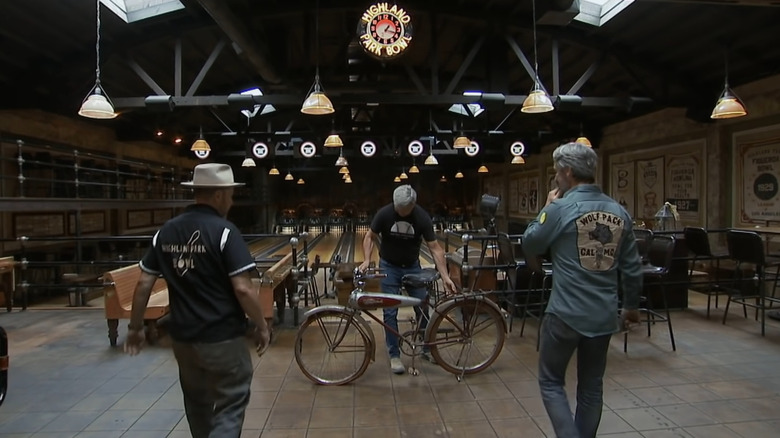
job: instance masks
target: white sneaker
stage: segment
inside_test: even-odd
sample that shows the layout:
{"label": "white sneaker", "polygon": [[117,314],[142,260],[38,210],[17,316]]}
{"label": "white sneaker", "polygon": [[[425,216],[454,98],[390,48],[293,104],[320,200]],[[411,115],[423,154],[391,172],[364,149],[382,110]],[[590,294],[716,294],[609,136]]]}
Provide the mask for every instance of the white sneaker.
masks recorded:
{"label": "white sneaker", "polygon": [[405,371],[405,367],[399,357],[391,357],[390,360],[390,365],[391,371],[395,374],[403,374]]}

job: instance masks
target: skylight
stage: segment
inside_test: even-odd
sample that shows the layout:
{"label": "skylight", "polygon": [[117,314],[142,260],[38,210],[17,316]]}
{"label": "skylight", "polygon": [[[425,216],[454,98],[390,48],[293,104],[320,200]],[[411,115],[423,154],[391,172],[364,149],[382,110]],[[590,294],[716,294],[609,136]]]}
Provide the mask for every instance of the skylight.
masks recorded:
{"label": "skylight", "polygon": [[619,13],[631,4],[635,0],[580,0],[580,13],[573,19],[578,21],[596,26],[601,26]]}
{"label": "skylight", "polygon": [[138,21],[182,9],[184,9],[184,5],[178,0],[98,0],[104,5],[127,23]]}
{"label": "skylight", "polygon": [[[265,105],[255,104],[252,111],[248,110],[241,110],[241,113],[245,115],[248,118],[252,118],[257,115],[259,110],[261,116],[262,115],[267,114],[276,111],[276,108],[272,105],[269,104]],[[245,95],[252,95],[263,96],[262,91],[258,88],[253,88],[241,92],[240,94]]]}

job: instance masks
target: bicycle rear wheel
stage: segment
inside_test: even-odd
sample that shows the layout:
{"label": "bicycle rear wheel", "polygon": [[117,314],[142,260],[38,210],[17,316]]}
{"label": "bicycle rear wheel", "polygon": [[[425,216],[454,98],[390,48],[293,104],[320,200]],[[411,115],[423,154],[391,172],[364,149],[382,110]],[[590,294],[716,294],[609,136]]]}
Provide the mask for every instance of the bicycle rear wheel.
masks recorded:
{"label": "bicycle rear wheel", "polygon": [[430,352],[440,366],[450,373],[457,374],[472,374],[480,372],[491,365],[501,352],[505,338],[504,322],[501,313],[493,306],[481,299],[463,299],[444,304],[438,308],[431,323],[428,340],[431,345]]}
{"label": "bicycle rear wheel", "polygon": [[348,383],[360,376],[366,369],[370,361],[370,351],[371,343],[351,314],[347,312],[331,311],[312,314],[300,327],[295,340],[295,359],[304,375],[315,383],[326,385],[339,385]]}

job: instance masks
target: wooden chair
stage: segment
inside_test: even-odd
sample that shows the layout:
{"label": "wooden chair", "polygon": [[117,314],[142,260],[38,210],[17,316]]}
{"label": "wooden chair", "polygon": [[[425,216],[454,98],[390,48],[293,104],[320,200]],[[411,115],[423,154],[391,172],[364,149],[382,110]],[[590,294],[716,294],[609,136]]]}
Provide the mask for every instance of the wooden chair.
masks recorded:
{"label": "wooden chair", "polygon": [[[719,296],[727,293],[720,283],[720,264],[721,260],[728,259],[730,255],[726,252],[713,253],[711,249],[708,233],[704,228],[698,227],[685,227],[683,233],[687,247],[693,255],[689,268],[690,290],[707,295],[707,319],[710,315],[711,303],[713,295],[715,298],[715,308],[718,308],[719,302]],[[709,262],[711,272],[714,263],[714,276],[710,274],[713,278],[708,279],[704,281],[700,280],[694,280],[695,266],[697,261],[705,261]]]}

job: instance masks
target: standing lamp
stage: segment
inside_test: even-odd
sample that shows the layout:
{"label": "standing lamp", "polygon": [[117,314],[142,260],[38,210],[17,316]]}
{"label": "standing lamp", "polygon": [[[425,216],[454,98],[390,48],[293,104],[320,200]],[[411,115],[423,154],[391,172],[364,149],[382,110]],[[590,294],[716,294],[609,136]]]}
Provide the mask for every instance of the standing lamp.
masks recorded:
{"label": "standing lamp", "polygon": [[100,73],[100,1],[96,0],[97,8],[97,12],[96,27],[97,31],[96,48],[96,79],[95,84],[83,101],[78,113],[81,116],[94,119],[113,119],[118,115],[115,111],[112,102],[101,86]]}

